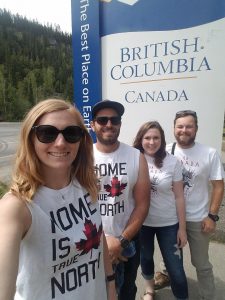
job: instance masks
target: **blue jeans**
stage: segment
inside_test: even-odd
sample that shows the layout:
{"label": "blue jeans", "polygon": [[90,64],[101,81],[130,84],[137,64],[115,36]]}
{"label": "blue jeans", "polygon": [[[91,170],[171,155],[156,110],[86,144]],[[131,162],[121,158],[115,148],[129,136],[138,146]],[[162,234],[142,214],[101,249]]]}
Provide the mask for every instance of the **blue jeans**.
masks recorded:
{"label": "blue jeans", "polygon": [[121,263],[121,265],[123,272],[123,283],[120,289],[118,296],[118,300],[135,300],[136,296],[137,289],[135,281],[136,281],[137,273],[138,268],[140,263],[140,250],[139,235],[137,235],[131,240],[134,242],[136,251],[135,255],[129,258],[127,262]]}
{"label": "blue jeans", "polygon": [[[116,276],[115,280],[116,286],[117,294],[119,294],[122,286],[123,286],[124,282],[124,262],[121,262],[116,265],[113,266]],[[134,256],[136,252],[135,245],[134,241],[131,241],[127,247],[122,251],[122,256],[123,256],[129,259],[130,258]]]}
{"label": "blue jeans", "polygon": [[154,238],[156,234],[158,242],[162,255],[164,261],[171,281],[171,288],[174,295],[177,299],[188,299],[188,290],[187,281],[183,266],[183,255],[182,250],[177,247],[177,238],[178,224],[169,226],[159,227],[142,226],[140,233],[141,255],[141,263],[142,275],[146,280],[150,280],[154,278]]}

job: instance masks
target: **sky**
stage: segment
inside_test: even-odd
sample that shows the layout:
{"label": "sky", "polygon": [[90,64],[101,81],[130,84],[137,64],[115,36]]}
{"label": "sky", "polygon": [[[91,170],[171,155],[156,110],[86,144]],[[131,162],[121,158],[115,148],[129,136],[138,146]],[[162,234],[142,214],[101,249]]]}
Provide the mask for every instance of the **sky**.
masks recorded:
{"label": "sky", "polygon": [[30,20],[36,20],[40,23],[44,25],[51,24],[54,26],[55,24],[60,25],[60,27],[63,32],[72,33],[71,20],[71,0],[0,0],[0,8],[2,9],[4,8],[14,14],[18,13],[20,15],[25,17]]}

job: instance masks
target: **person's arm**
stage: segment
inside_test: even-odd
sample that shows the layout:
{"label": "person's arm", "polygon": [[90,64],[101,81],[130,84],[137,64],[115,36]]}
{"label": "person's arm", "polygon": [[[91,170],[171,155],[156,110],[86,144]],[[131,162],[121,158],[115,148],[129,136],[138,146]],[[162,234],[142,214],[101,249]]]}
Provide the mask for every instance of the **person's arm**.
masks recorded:
{"label": "person's arm", "polygon": [[117,298],[115,284],[115,277],[113,280],[114,275],[115,275],[113,270],[111,262],[109,258],[109,255],[108,248],[104,232],[103,233],[103,248],[104,260],[104,264],[106,280],[107,295],[108,300],[116,300]]}
{"label": "person's arm", "polygon": [[149,210],[150,200],[150,188],[151,188],[149,175],[148,166],[145,158],[143,154],[141,152],[139,162],[139,169],[138,178],[133,190],[133,194],[135,202],[135,207],[122,234],[126,239],[130,240],[137,234],[141,227],[147,215]]}
{"label": "person's arm", "polygon": [[[140,154],[139,163],[139,167],[138,178],[133,190],[133,194],[135,202],[135,207],[132,213],[122,234],[123,237],[130,241],[138,232],[142,225],[148,213],[150,202],[150,181],[148,167],[146,160],[143,154]],[[118,238],[113,236],[106,236],[108,246],[109,250],[110,259],[112,263],[117,263],[122,260],[122,261],[126,261],[128,259],[121,255],[122,249],[120,242]]]}
{"label": "person's arm", "polygon": [[173,191],[175,196],[176,204],[177,215],[178,217],[179,227],[177,235],[177,243],[180,248],[182,248],[186,245],[187,241],[186,226],[186,215],[185,204],[183,188],[183,182],[181,181],[177,181],[173,182]]}
{"label": "person's arm", "polygon": [[[223,199],[224,191],[224,180],[213,180],[211,181],[212,185],[211,198],[209,209],[209,213],[214,214],[212,215],[217,215],[219,211],[220,206]],[[210,233],[215,231],[216,226],[216,222],[215,222],[211,219],[208,217],[207,217],[203,219],[202,224],[202,231],[205,232]]]}
{"label": "person's arm", "polygon": [[29,224],[31,221],[31,217],[29,211],[24,203],[11,194],[8,194],[0,200],[0,266],[0,299],[9,300],[13,300],[15,292],[17,273],[18,273],[19,255],[20,246],[21,240],[29,226]]}

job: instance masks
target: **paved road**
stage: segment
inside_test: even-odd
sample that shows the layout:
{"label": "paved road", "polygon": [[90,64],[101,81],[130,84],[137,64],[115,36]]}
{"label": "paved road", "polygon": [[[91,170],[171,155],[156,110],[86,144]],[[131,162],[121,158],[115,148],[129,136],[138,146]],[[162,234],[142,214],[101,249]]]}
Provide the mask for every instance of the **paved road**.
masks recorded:
{"label": "paved road", "polygon": [[20,128],[20,123],[13,123],[3,122],[1,123],[0,124],[0,181],[7,183],[10,181],[11,170],[12,168],[15,150],[18,143],[18,135]]}

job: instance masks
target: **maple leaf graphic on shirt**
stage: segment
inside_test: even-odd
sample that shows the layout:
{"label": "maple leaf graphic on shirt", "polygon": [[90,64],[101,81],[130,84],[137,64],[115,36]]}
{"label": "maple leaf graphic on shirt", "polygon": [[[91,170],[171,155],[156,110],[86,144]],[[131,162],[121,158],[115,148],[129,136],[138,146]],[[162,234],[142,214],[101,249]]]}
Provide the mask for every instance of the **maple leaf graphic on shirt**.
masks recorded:
{"label": "maple leaf graphic on shirt", "polygon": [[97,224],[93,224],[92,221],[85,218],[84,229],[85,227],[84,231],[83,231],[86,237],[86,239],[82,239],[78,242],[75,243],[77,250],[82,251],[80,255],[82,255],[87,254],[90,250],[91,252],[91,258],[92,256],[92,250],[94,249],[98,249],[100,242],[102,231],[102,224],[100,224],[98,231],[96,225]]}
{"label": "maple leaf graphic on shirt", "polygon": [[107,184],[108,185],[104,185],[105,190],[110,193],[108,195],[109,197],[113,197],[118,196],[122,194],[122,190],[124,190],[127,185],[127,183],[124,183],[120,184],[120,180],[119,182],[118,177],[114,176],[111,181],[111,185]]}

